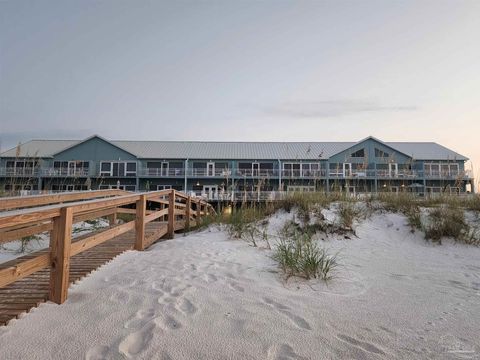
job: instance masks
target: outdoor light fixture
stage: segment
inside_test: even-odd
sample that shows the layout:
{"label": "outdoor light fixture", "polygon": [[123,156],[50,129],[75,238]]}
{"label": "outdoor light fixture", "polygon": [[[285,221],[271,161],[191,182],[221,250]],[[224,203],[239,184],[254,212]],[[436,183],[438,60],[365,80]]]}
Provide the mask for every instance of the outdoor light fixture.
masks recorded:
{"label": "outdoor light fixture", "polygon": [[198,182],[197,180],[196,186],[200,186],[199,180]]}

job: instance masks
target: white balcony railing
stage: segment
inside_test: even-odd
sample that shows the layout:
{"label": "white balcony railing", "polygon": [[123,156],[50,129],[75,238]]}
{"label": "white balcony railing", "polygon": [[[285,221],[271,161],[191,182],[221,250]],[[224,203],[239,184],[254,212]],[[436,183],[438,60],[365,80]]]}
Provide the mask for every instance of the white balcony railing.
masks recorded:
{"label": "white balcony railing", "polygon": [[3,167],[5,168],[0,168],[0,175],[3,176],[19,176],[23,177],[28,176],[36,176],[40,173],[38,168],[30,168],[32,167],[24,168],[14,168],[6,167],[8,168]]}
{"label": "white balcony railing", "polygon": [[67,177],[86,177],[90,175],[90,173],[89,168],[73,168],[75,169],[69,168],[47,168],[41,170],[41,174],[44,176],[49,176],[56,177],[54,176]]}

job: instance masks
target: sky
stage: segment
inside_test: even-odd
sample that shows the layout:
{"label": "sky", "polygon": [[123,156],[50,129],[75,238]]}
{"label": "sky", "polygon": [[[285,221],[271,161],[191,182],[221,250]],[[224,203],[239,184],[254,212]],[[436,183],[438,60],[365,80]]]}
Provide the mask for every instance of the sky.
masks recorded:
{"label": "sky", "polygon": [[476,173],[480,174],[480,1],[451,0],[411,1],[144,1],[103,0],[99,1],[48,1],[0,0],[0,148],[4,150],[32,138],[82,139],[94,134],[117,140],[316,141],[357,141],[371,135],[385,141],[436,141],[470,158]]}

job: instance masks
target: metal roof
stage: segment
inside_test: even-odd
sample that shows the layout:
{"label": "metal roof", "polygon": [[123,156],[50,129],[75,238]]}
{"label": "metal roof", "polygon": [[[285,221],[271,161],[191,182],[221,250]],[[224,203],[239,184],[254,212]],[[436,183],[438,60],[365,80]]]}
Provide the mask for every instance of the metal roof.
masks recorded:
{"label": "metal roof", "polygon": [[[108,141],[111,143],[135,155],[139,158],[154,159],[216,159],[285,160],[313,160],[326,159],[359,143],[360,142],[208,142],[186,141]],[[433,142],[382,142],[397,150],[418,160],[468,160],[467,158],[445,147]],[[83,142],[85,140],[32,140],[20,145],[19,157],[38,157],[42,158],[51,157],[65,149]],[[0,154],[1,157],[17,157],[17,146]]]}

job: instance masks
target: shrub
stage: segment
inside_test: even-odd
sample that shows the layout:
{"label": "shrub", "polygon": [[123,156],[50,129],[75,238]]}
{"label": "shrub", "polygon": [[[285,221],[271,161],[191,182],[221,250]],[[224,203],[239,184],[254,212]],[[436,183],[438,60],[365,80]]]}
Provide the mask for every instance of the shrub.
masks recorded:
{"label": "shrub", "polygon": [[469,196],[465,201],[465,206],[467,210],[476,211],[476,212],[480,212],[480,195],[476,194],[476,195]]}
{"label": "shrub", "polygon": [[410,213],[414,208],[418,207],[418,201],[413,193],[400,193],[396,194],[390,193],[383,193],[377,195],[377,199],[384,205],[385,210],[393,212],[400,212],[406,214]]}
{"label": "shrub", "polygon": [[412,233],[416,230],[422,230],[423,228],[421,216],[421,212],[419,207],[414,207],[405,214],[408,220],[408,223],[411,228]]}
{"label": "shrub", "polygon": [[293,276],[300,276],[308,279],[320,277],[324,281],[332,279],[332,272],[337,265],[336,256],[331,256],[315,242],[312,239],[308,234],[298,232],[294,232],[293,236],[281,238],[277,245],[272,258],[277,261],[283,271],[288,277]]}
{"label": "shrub", "polygon": [[289,212],[294,208],[298,208],[300,213],[310,212],[315,206],[320,207],[324,207],[328,206],[332,202],[341,200],[346,201],[348,199],[345,194],[333,192],[328,194],[323,192],[295,192],[287,194],[281,201],[276,202],[276,209],[283,209],[287,212]]}
{"label": "shrub", "polygon": [[342,226],[348,229],[352,229],[353,225],[353,222],[360,217],[361,213],[360,209],[356,208],[354,203],[349,202],[341,202],[339,205],[338,210],[338,214],[340,218],[340,222]]}
{"label": "shrub", "polygon": [[464,240],[470,229],[465,219],[464,212],[463,210],[455,207],[439,207],[429,212],[428,223],[425,227],[425,238],[434,241],[441,242],[441,237],[450,237],[458,241]]}

